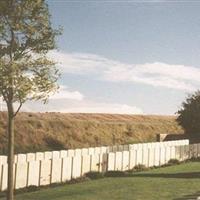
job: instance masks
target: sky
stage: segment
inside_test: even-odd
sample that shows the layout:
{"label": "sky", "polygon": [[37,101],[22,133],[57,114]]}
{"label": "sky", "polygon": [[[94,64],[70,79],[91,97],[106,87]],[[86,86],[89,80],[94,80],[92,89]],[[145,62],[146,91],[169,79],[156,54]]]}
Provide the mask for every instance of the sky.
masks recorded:
{"label": "sky", "polygon": [[60,88],[58,93],[51,97],[48,104],[44,105],[39,102],[29,102],[22,108],[26,111],[36,111],[71,112],[102,113],[137,114],[151,114],[174,115],[181,108],[181,104],[188,95],[200,88],[200,2],[196,1],[102,1],[86,1],[48,0],[49,10],[51,14],[52,27],[56,27],[62,26],[63,34],[57,38],[57,45],[58,49],[49,52],[48,56],[56,61],[62,75],[59,81]]}

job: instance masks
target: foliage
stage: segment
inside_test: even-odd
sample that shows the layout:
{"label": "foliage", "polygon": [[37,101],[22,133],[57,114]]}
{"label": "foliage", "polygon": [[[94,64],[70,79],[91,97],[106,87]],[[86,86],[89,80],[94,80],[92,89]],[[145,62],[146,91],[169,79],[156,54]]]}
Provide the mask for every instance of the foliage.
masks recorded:
{"label": "foliage", "polygon": [[137,164],[139,165],[134,166],[133,171],[144,171],[148,169],[145,165],[141,164]]}
{"label": "foliage", "polygon": [[171,159],[168,161],[168,165],[175,165],[180,164],[180,161],[177,159]]}
{"label": "foliage", "polygon": [[92,171],[87,173],[86,172],[85,176],[91,179],[97,179],[105,177],[104,176],[104,174],[99,172]]}
{"label": "foliage", "polygon": [[193,135],[200,134],[200,96],[200,91],[198,91],[193,94],[188,96],[184,102],[182,104],[182,108],[177,112],[179,115],[177,119],[177,121],[184,129],[187,134],[191,134]]}
{"label": "foliage", "polygon": [[107,177],[125,177],[127,174],[127,172],[121,171],[109,171],[105,172],[104,176]]}
{"label": "foliage", "polygon": [[59,34],[59,31],[53,29],[49,20],[50,16],[48,12],[48,7],[44,0],[1,0],[0,3],[0,94],[7,103],[10,102],[14,103],[17,102],[21,105],[28,100],[36,100],[41,99],[45,102],[51,92],[54,92],[57,88],[56,82],[59,76],[59,73],[55,66],[55,63],[47,57],[47,52],[50,50],[55,48],[55,41],[54,43],[55,36]]}
{"label": "foliage", "polygon": [[[46,103],[49,95],[57,90],[57,86],[56,82],[59,76],[59,73],[55,66],[55,63],[47,57],[47,52],[55,48],[55,36],[59,34],[59,31],[55,30],[51,27],[50,18],[47,5],[44,0],[1,0],[0,3],[0,95],[6,103],[8,116],[7,132],[8,136],[8,185],[7,200],[13,200],[13,189],[14,175],[13,171],[14,153],[14,119],[24,102],[31,100],[41,100]],[[14,108],[14,102],[19,104],[16,110]]]}

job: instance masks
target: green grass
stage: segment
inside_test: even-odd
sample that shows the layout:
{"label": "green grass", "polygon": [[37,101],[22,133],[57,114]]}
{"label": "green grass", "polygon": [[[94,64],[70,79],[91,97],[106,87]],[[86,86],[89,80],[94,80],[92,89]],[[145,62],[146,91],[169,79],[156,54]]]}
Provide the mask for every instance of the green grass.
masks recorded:
{"label": "green grass", "polygon": [[148,171],[131,174],[126,177],[116,177],[104,178],[96,180],[91,180],[75,184],[68,184],[52,188],[44,189],[35,192],[31,192],[17,195],[15,200],[84,200],[150,200],[172,200],[191,199],[193,198],[184,198],[188,195],[194,195],[196,198],[196,194],[200,191],[200,162],[192,162],[179,165],[168,167],[150,170]]}

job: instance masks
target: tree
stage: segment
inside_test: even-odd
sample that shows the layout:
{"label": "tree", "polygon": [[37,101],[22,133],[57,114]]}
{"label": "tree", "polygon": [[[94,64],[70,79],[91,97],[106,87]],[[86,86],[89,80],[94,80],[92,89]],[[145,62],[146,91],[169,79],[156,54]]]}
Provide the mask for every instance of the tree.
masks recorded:
{"label": "tree", "polygon": [[185,102],[182,103],[182,108],[177,112],[179,116],[178,115],[177,121],[184,129],[186,133],[192,135],[196,135],[200,134],[200,91],[198,91],[193,94],[188,96],[185,101]]}
{"label": "tree", "polygon": [[13,171],[14,149],[14,119],[24,103],[30,100],[40,100],[46,103],[49,95],[53,92],[55,92],[58,87],[56,83],[59,76],[59,73],[54,62],[48,59],[47,54],[48,51],[55,48],[55,37],[61,32],[52,28],[50,21],[50,16],[48,11],[48,7],[44,0],[1,0],[0,3],[0,95],[6,103],[8,116],[7,128],[8,140],[8,181],[7,200],[13,200]]}

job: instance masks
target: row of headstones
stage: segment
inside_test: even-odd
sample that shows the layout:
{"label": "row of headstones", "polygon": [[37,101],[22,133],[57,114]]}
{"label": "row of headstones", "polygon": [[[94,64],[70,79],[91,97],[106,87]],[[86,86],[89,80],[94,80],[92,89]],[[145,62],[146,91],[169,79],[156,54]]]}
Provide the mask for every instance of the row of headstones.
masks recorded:
{"label": "row of headstones", "polygon": [[[162,165],[167,163],[171,159],[184,160],[191,157],[200,157],[200,144],[197,145],[191,145],[164,147],[149,148],[145,148],[127,151],[111,153],[88,155],[77,155],[73,157],[69,157],[46,160],[34,161],[30,161],[26,163],[20,162],[16,163],[14,172],[15,176],[14,184],[16,189],[30,186],[32,185],[37,186],[48,185],[52,183],[58,183],[68,181],[82,176],[86,173],[92,171],[97,171],[102,172],[114,170],[118,170],[123,171],[132,169],[135,165],[142,164],[148,167]],[[3,164],[0,169],[0,186],[1,190],[5,190],[7,187],[7,164]]]}
{"label": "row of headstones", "polygon": [[[14,164],[14,185],[15,189],[23,188],[30,186],[39,186],[48,185],[54,183],[59,183],[69,181],[78,178],[82,176],[86,173],[92,171],[97,171],[102,172],[107,170],[107,161],[108,155],[106,152],[105,154],[83,155],[84,156],[78,155],[71,157],[58,158],[43,160],[37,160],[25,162],[18,162]],[[6,163],[1,165],[0,170],[0,190],[2,191],[6,190],[7,186],[7,174],[8,166]]]}
{"label": "row of headstones", "polygon": [[150,148],[146,148],[134,149],[127,151],[111,153],[108,154],[108,171],[124,171],[133,169],[137,165],[141,164],[147,167],[160,166],[166,164],[172,159],[176,159],[180,161],[183,161],[187,159],[200,157],[200,144],[193,144],[193,145],[171,146],[160,147]]}
{"label": "row of headstones", "polygon": [[[19,154],[15,155],[14,163],[21,162],[28,162],[38,160],[45,160],[61,158],[69,157],[73,157],[79,155],[91,155],[109,153],[109,152],[128,151],[134,149],[147,148],[151,148],[167,146],[172,146],[187,145],[189,144],[189,140],[178,140],[176,141],[159,142],[145,143],[133,144],[125,145],[107,146],[109,147],[104,146],[100,147],[96,147],[77,149],[73,149],[57,151],[53,151],[41,152],[22,154]],[[7,156],[0,156],[0,164],[8,163],[7,162]]]}

